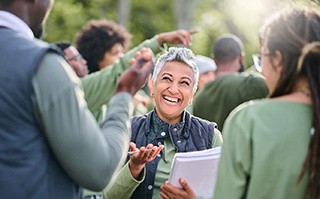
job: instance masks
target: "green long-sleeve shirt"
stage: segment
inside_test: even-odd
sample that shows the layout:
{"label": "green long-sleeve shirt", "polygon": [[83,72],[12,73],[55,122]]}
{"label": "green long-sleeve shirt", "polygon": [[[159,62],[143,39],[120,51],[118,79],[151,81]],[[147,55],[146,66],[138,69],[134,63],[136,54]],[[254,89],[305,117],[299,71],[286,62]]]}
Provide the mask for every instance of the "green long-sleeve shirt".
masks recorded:
{"label": "green long-sleeve shirt", "polygon": [[120,76],[124,71],[130,67],[130,60],[134,57],[136,52],[143,47],[150,48],[155,55],[161,51],[161,47],[157,40],[158,36],[157,35],[152,38],[145,41],[136,47],[126,53],[115,62],[112,66],[106,67],[103,69],[94,73],[88,75],[81,79],[85,95],[85,99],[87,102],[89,110],[91,111],[96,119],[99,123],[104,120],[105,116],[106,106],[110,100],[114,91],[117,82]]}
{"label": "green long-sleeve shirt", "polygon": [[275,100],[262,100],[244,104],[234,110],[227,119],[225,125],[223,132],[224,143],[218,169],[218,173],[214,199],[300,199],[304,197],[307,179],[306,175],[299,184],[296,184],[304,162],[311,136],[310,132],[312,123],[312,106],[305,104],[294,102]]}
{"label": "green long-sleeve shirt", "polygon": [[[128,163],[120,170],[118,174],[117,179],[106,191],[105,189],[104,197],[108,199],[114,199],[112,198],[123,199],[129,199],[134,191],[137,187],[144,179],[144,175],[143,174],[142,179],[136,180],[131,175]],[[171,138],[166,138],[164,142],[164,147],[163,152],[165,153],[162,157],[158,164],[156,174],[155,180],[154,187],[147,187],[153,190],[153,198],[156,199],[160,198],[160,186],[167,180],[168,180],[171,169],[172,160],[176,152],[176,150],[170,139]],[[219,130],[215,129],[212,145],[214,147],[222,146],[222,136]]]}
{"label": "green long-sleeve shirt", "polygon": [[44,58],[32,82],[34,91],[33,101],[36,112],[40,119],[39,121],[43,129],[43,132],[53,153],[66,173],[74,183],[86,188],[99,191],[106,187],[119,165],[123,165],[129,145],[131,120],[130,119],[133,110],[132,97],[127,93],[120,93],[114,96],[110,102],[108,112],[105,120],[100,129],[91,113],[87,108],[87,104],[83,97],[81,82],[63,58],[53,53],[48,53]]}

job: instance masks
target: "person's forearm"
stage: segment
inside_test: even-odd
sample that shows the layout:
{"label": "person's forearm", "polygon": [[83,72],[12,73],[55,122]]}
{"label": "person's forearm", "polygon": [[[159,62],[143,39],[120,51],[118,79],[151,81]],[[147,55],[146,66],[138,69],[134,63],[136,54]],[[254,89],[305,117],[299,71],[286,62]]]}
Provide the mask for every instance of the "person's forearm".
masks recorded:
{"label": "person's forearm", "polygon": [[134,191],[138,186],[144,179],[146,172],[144,168],[139,179],[136,180],[131,174],[130,171],[129,167],[128,162],[122,168],[117,175],[117,177],[113,183],[105,189],[103,194],[105,199],[115,199],[113,198],[122,199],[129,199]]}
{"label": "person's forearm", "polygon": [[111,99],[105,120],[102,124],[102,132],[105,139],[108,145],[105,152],[101,152],[99,156],[105,156],[105,162],[100,166],[105,168],[101,172],[97,171],[96,175],[105,176],[108,178],[102,178],[101,180],[107,183],[112,179],[113,174],[124,162],[127,155],[131,133],[131,120],[130,120],[133,111],[132,96],[127,93],[122,92],[117,94]]}

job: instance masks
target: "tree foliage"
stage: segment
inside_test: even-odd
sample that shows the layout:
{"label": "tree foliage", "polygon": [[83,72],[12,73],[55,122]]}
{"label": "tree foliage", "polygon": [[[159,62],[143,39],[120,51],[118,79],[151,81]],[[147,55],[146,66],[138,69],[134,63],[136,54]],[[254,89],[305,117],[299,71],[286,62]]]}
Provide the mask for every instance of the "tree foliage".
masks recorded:
{"label": "tree foliage", "polygon": [[[215,39],[225,33],[233,33],[240,37],[243,41],[245,46],[247,65],[251,65],[251,54],[258,51],[258,30],[262,23],[264,18],[274,11],[288,4],[297,3],[311,5],[318,7],[320,6],[319,1],[315,0],[217,0],[194,0],[193,7],[183,13],[192,14],[192,28],[197,28],[200,32],[193,36],[193,44],[191,48],[195,53],[210,56],[212,50],[212,46]],[[118,22],[119,17],[118,12],[119,1],[111,0],[56,0],[52,11],[47,23],[46,30],[47,34],[45,40],[51,42],[61,40],[67,40],[73,42],[76,34],[89,19],[106,19]],[[131,48],[144,40],[152,37],[156,34],[162,32],[175,30],[178,24],[176,12],[187,7],[181,5],[182,0],[130,0],[130,15],[127,29],[133,36]],[[183,16],[178,19],[184,20]]]}

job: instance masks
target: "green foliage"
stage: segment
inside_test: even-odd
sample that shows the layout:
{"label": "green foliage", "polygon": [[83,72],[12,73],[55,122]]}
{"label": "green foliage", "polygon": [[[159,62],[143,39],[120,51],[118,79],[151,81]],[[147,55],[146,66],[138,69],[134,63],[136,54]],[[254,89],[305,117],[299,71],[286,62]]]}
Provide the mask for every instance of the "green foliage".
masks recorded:
{"label": "green foliage", "polygon": [[162,32],[175,30],[175,22],[173,10],[173,1],[169,0],[154,1],[148,0],[132,0],[131,20],[131,23],[129,28],[130,32],[134,35],[132,46],[134,46],[138,44],[144,40],[150,38],[159,33]]}
{"label": "green foliage", "polygon": [[75,32],[78,31],[87,20],[87,16],[83,14],[84,10],[82,4],[65,1],[56,1],[52,12],[48,20],[46,28],[46,40],[51,42],[61,40],[65,40],[72,41],[74,37]]}
{"label": "green foliage", "polygon": [[111,20],[116,21],[117,15],[117,1],[107,0],[66,0],[60,1],[55,1],[53,9],[48,19],[46,30],[47,35],[45,39],[47,41],[52,42],[60,40],[67,40],[73,42],[76,34],[89,20],[94,19],[107,19]]}
{"label": "green foliage", "polygon": [[[212,51],[212,45],[216,38],[226,33],[232,33],[237,35],[243,40],[246,52],[246,65],[249,66],[252,64],[251,54],[257,52],[259,47],[258,36],[259,29],[265,17],[277,9],[289,4],[298,3],[319,8],[320,4],[318,0],[221,0],[194,0],[195,7],[189,11],[193,13],[193,27],[200,31],[193,36],[193,44],[191,48],[195,53],[210,56]],[[118,7],[119,1],[111,0],[56,0],[51,14],[48,20],[46,28],[47,37],[44,39],[50,42],[61,40],[67,40],[73,42],[76,34],[88,20],[95,19],[106,19],[118,22]],[[133,36],[131,47],[135,46],[144,40],[148,39],[161,32],[176,30],[177,24],[175,17],[175,10],[180,8],[174,8],[174,0],[130,0],[131,5],[128,30]]]}

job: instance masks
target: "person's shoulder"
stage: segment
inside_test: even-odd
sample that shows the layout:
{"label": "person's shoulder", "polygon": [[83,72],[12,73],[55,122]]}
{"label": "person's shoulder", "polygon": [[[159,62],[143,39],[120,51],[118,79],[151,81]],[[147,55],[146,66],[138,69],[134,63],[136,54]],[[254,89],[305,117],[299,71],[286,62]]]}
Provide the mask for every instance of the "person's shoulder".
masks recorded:
{"label": "person's shoulder", "polygon": [[213,81],[208,83],[208,84],[205,86],[209,88],[212,87],[222,86],[229,85],[236,85],[243,81],[246,77],[242,75],[239,73],[232,73],[234,74],[230,74],[220,77]]}
{"label": "person's shoulder", "polygon": [[237,106],[230,114],[231,115],[254,115],[254,117],[273,108],[273,107],[277,106],[273,100],[267,99],[255,99],[243,103]]}
{"label": "person's shoulder", "polygon": [[245,72],[247,71],[240,73],[239,75],[244,81],[248,81],[260,83],[264,83],[265,85],[265,79],[262,74],[255,72]]}
{"label": "person's shoulder", "polygon": [[240,73],[236,73],[224,76],[218,79],[218,81],[227,83],[228,84],[233,84],[240,85],[241,83],[250,82],[255,82],[264,83],[264,79],[262,75],[251,73],[244,72]]}
{"label": "person's shoulder", "polygon": [[220,88],[224,90],[228,87],[228,90],[239,91],[241,90],[241,94],[250,98],[254,97],[255,98],[260,98],[265,97],[268,93],[268,89],[263,76],[259,74],[250,73],[244,72],[240,73],[237,73],[224,76],[212,82],[212,87]]}
{"label": "person's shoulder", "polygon": [[222,93],[232,90],[237,90],[241,87],[243,86],[244,82],[248,81],[247,78],[249,77],[243,76],[244,75],[237,73],[233,73],[235,74],[230,74],[220,77],[215,80],[211,82],[207,83],[203,89],[201,89],[201,95],[208,95],[208,94],[212,95],[212,93],[218,93],[216,92]]}
{"label": "person's shoulder", "polygon": [[234,79],[235,74],[229,74],[231,75],[226,75],[218,78],[213,81],[209,82],[199,91],[200,95],[205,95],[210,93],[211,95],[212,90],[215,90],[223,87],[231,83],[232,85],[235,82]]}

